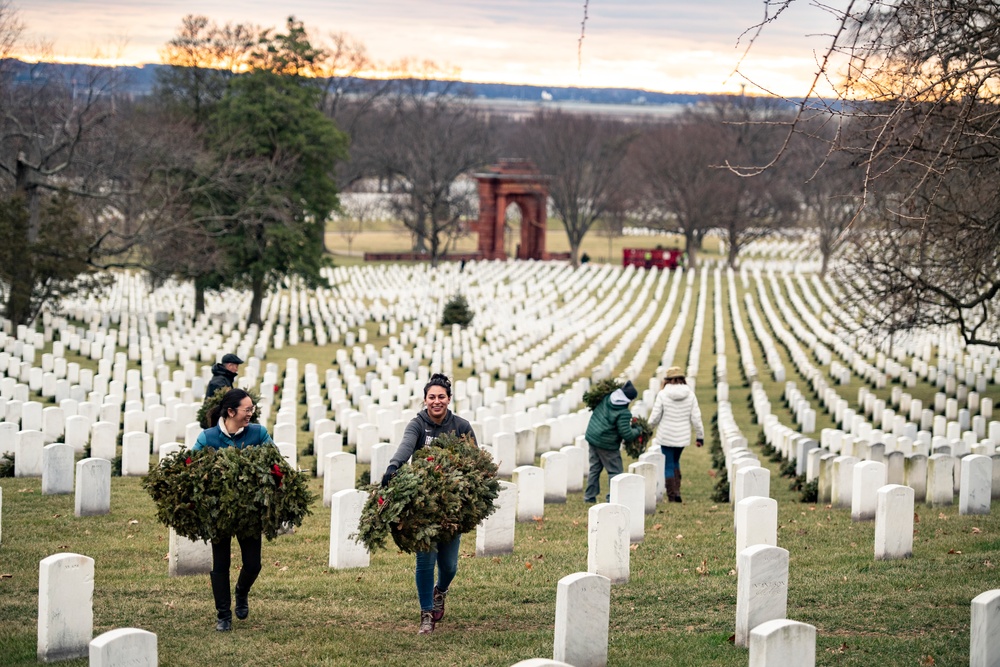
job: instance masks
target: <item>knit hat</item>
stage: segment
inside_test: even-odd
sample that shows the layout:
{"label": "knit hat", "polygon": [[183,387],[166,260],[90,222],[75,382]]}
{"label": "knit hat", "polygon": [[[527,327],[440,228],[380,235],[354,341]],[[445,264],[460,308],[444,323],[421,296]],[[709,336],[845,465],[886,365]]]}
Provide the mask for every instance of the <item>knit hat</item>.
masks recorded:
{"label": "knit hat", "polygon": [[627,381],[621,388],[626,397],[631,401],[637,398],[638,393],[635,387],[631,381]]}
{"label": "knit hat", "polygon": [[668,368],[666,372],[665,379],[670,379],[683,378],[684,376],[683,370],[680,367],[674,366]]}

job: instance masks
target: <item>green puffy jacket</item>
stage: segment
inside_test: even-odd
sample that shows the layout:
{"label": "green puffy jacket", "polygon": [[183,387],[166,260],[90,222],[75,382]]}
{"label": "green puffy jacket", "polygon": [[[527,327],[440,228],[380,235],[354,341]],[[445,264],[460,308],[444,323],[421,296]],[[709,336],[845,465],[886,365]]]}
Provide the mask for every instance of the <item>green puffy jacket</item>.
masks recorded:
{"label": "green puffy jacket", "polygon": [[627,404],[615,405],[610,402],[611,394],[605,396],[594,410],[589,421],[585,436],[587,441],[590,446],[602,449],[615,450],[619,449],[622,441],[630,442],[639,437],[641,430],[638,426],[631,423],[632,416]]}

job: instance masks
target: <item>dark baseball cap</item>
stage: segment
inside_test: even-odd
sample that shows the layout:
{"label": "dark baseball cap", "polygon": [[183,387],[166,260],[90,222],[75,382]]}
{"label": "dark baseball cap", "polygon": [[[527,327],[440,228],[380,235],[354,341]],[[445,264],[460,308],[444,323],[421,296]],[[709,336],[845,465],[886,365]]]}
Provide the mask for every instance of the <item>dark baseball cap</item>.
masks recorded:
{"label": "dark baseball cap", "polygon": [[236,355],[231,353],[226,353],[222,358],[221,363],[226,364],[230,363],[234,363],[239,365],[245,362]]}

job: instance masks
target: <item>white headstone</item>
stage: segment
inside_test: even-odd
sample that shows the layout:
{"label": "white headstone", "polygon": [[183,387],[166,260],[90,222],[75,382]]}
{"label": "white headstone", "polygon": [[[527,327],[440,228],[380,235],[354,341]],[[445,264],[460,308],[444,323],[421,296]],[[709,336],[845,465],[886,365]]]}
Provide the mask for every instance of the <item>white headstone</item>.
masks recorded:
{"label": "white headstone", "polygon": [[852,521],[870,521],[875,519],[877,503],[877,491],[887,483],[887,470],[885,464],[874,461],[863,461],[856,464],[853,471],[851,513]]}
{"label": "white headstone", "polygon": [[490,450],[493,457],[494,461],[498,467],[498,475],[505,477],[511,476],[516,466],[516,437],[514,433],[505,433],[497,432],[492,435]]}
{"label": "white headstone", "polygon": [[517,500],[517,486],[512,482],[499,481],[500,487],[498,496],[494,501],[495,511],[481,522],[477,528],[476,535],[476,557],[513,553],[514,546]]}
{"label": "white headstone", "polygon": [[579,572],[564,577],[558,581],[557,590],[554,641],[554,659],[565,662],[576,667],[605,667],[607,662],[611,580],[606,577],[596,574]]}
{"label": "white headstone", "polygon": [[630,519],[629,534],[630,542],[634,543],[641,542],[644,538],[645,514],[645,481],[643,477],[633,474],[626,473],[617,475],[611,479],[610,488],[610,502],[628,507]]}
{"label": "white headstone", "polygon": [[69,494],[74,492],[74,457],[75,453],[73,447],[62,443],[55,443],[44,446],[42,454],[42,474],[41,491],[43,495]]}
{"label": "white headstone", "polygon": [[643,461],[637,461],[628,465],[628,472],[643,477],[644,481],[644,514],[649,515],[654,514],[656,510],[656,498],[657,476],[656,466],[652,463]]}
{"label": "white headstone", "polygon": [[113,460],[117,454],[118,424],[105,421],[96,421],[91,428],[91,457]]}
{"label": "white headstone", "polygon": [[961,470],[961,482],[959,496],[959,514],[989,514],[990,510],[993,470],[993,460],[988,456],[974,454],[964,457],[960,460]]}
{"label": "white headstone", "polygon": [[108,514],[110,510],[111,490],[111,462],[102,458],[86,458],[76,463],[75,508],[75,515],[79,517]]}
{"label": "white headstone", "polygon": [[355,489],[345,489],[334,494],[331,498],[331,515],[329,567],[333,569],[343,569],[369,566],[370,556],[364,545],[356,540],[362,510],[367,498],[365,492]]}
{"label": "white headstone", "polygon": [[199,540],[193,540],[179,535],[170,527],[168,539],[168,576],[174,577],[179,576],[210,574],[213,564],[212,548],[210,542]]}
{"label": "white headstone", "polygon": [[101,634],[89,643],[89,667],[157,667],[158,661],[157,635],[145,630],[134,628],[118,628]]}
{"label": "white headstone", "polygon": [[743,499],[755,496],[764,497],[770,497],[770,469],[758,466],[738,469],[736,473],[733,502],[737,503]]}
{"label": "white headstone", "polygon": [[[322,467],[324,471],[323,502],[325,507],[330,507],[332,496],[337,492],[355,488],[356,470],[356,455],[346,452],[331,452],[324,457]],[[371,480],[375,482],[379,480]]]}
{"label": "white headstone", "polygon": [[150,435],[141,431],[135,432],[126,432],[123,437],[122,448],[122,476],[144,476],[148,474],[150,453]]}
{"label": "white headstone", "polygon": [[907,486],[889,484],[877,490],[877,503],[875,519],[875,560],[883,560],[909,558],[912,554],[914,502],[914,490]]}
{"label": "white headstone", "polygon": [[396,445],[385,443],[379,443],[372,446],[371,453],[370,476],[372,483],[377,483],[385,473],[389,465],[391,459],[397,448]]}
{"label": "white headstone", "polygon": [[993,589],[977,595],[971,602],[970,643],[970,667],[995,667],[1000,664],[1000,606],[1000,589]]}
{"label": "white headstone", "polygon": [[740,551],[738,558],[738,570],[735,644],[744,648],[748,645],[750,632],[764,622],[786,618],[789,551],[778,547],[759,544]]}
{"label": "white headstone", "polygon": [[40,662],[51,662],[88,656],[93,630],[94,560],[86,556],[70,553],[58,553],[40,560],[39,573],[37,639],[37,657]]}
{"label": "white headstone", "polygon": [[43,461],[44,435],[38,430],[21,430],[18,435],[15,447],[15,477],[41,477],[43,472]]}
{"label": "white headstone", "polygon": [[749,667],[815,667],[816,641],[816,628],[812,625],[785,619],[776,619],[759,624],[750,632],[749,649]]}
{"label": "white headstone", "polygon": [[565,503],[567,494],[568,461],[567,456],[560,451],[551,451],[542,454],[540,458],[541,467],[544,472],[543,476],[545,485],[544,502],[549,503]]}
{"label": "white headstone", "polygon": [[516,447],[516,453],[515,457],[517,465],[533,465],[535,457],[536,432],[532,427],[515,431]]}
{"label": "white headstone", "polygon": [[517,487],[517,509],[516,514],[518,522],[526,522],[531,521],[538,517],[544,516],[544,506],[545,486],[543,469],[535,466],[518,466],[513,470],[512,481]]}
{"label": "white headstone", "polygon": [[629,509],[622,505],[610,503],[600,503],[591,507],[588,512],[588,572],[608,577],[612,583],[623,583],[628,581],[630,573],[630,549],[629,530],[630,522]]}
{"label": "white headstone", "polygon": [[934,454],[927,459],[927,503],[933,507],[952,506],[954,498],[954,468],[956,459],[946,454]]}
{"label": "white headstone", "polygon": [[757,545],[777,546],[777,501],[771,498],[756,496],[743,499],[735,506],[736,546],[737,563],[739,563],[739,554],[749,547]]}
{"label": "white headstone", "polygon": [[566,488],[567,492],[578,492],[583,490],[583,480],[587,470],[587,453],[581,448],[574,445],[566,445],[559,450],[567,456],[567,481]]}
{"label": "white headstone", "polygon": [[925,502],[927,494],[927,457],[922,454],[914,454],[910,456],[907,456],[904,462],[904,484],[914,489],[914,494],[915,502]]}

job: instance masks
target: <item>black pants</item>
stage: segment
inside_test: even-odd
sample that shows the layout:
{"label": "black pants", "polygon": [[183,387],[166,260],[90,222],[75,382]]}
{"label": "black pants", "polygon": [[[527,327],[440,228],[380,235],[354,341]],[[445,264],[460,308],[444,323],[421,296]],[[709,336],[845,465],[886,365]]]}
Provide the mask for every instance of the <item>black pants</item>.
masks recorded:
{"label": "black pants", "polygon": [[[212,542],[213,568],[210,576],[217,613],[219,619],[232,619],[231,604],[230,578],[231,556],[231,537],[225,537],[216,542]],[[262,536],[255,538],[237,538],[241,550],[242,566],[236,585],[236,592],[241,595],[247,595],[261,570]]]}

